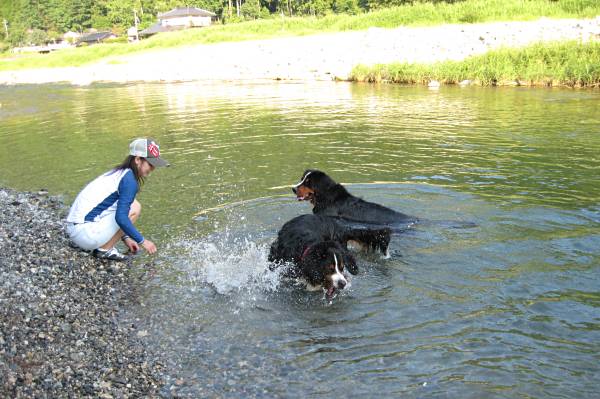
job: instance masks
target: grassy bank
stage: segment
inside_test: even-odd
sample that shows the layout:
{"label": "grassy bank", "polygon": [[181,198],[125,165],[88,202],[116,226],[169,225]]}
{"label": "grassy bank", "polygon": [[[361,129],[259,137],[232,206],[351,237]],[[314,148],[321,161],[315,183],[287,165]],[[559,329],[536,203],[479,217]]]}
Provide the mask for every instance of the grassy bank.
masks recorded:
{"label": "grassy bank", "polygon": [[377,82],[383,81],[406,84],[426,84],[432,80],[448,84],[455,84],[468,79],[474,84],[486,85],[567,86],[575,87],[600,86],[600,41],[583,44],[578,42],[561,42],[559,43],[542,43],[519,49],[502,49],[491,51],[483,55],[471,57],[461,61],[449,61],[430,64],[417,64],[397,63],[386,65],[358,66],[353,69],[351,79],[356,81]]}
{"label": "grassy bank", "polygon": [[307,17],[297,18],[277,18],[225,25],[217,25],[206,28],[160,34],[136,44],[120,43],[104,44],[81,48],[64,50],[45,55],[10,56],[0,60],[0,70],[11,70],[53,67],[78,66],[103,60],[110,62],[110,58],[154,49],[161,49],[187,45],[304,35],[366,29],[370,27],[393,28],[401,26],[424,26],[451,23],[474,23],[496,21],[513,21],[532,20],[543,16],[553,18],[590,18],[600,14],[600,2],[596,0],[560,0],[556,1],[540,0],[468,0],[455,3],[423,3],[417,2],[409,5],[376,11],[354,16],[344,15],[331,15],[320,18]]}

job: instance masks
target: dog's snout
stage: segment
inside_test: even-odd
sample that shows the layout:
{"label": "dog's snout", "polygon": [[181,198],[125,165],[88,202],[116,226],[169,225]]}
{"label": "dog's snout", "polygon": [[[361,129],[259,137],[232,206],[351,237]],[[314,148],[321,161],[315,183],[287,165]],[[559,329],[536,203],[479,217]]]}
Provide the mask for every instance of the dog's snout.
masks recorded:
{"label": "dog's snout", "polygon": [[347,284],[345,280],[339,280],[338,283],[338,289],[344,289],[344,288],[346,285]]}
{"label": "dog's snout", "polygon": [[292,190],[294,194],[297,194],[297,189],[294,185],[294,187],[292,187]]}

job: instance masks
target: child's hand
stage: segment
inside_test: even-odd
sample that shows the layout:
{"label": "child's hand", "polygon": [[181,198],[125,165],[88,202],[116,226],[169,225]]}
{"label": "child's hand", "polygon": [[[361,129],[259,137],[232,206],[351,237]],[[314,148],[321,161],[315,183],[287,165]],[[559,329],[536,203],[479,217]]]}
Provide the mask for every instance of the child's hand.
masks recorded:
{"label": "child's hand", "polygon": [[139,250],[139,246],[137,242],[130,238],[126,238],[124,242],[125,244],[128,248],[130,252],[134,254],[138,252]]}
{"label": "child's hand", "polygon": [[145,239],[142,244],[142,247],[150,254],[154,254],[157,250],[156,246],[155,245],[152,241]]}

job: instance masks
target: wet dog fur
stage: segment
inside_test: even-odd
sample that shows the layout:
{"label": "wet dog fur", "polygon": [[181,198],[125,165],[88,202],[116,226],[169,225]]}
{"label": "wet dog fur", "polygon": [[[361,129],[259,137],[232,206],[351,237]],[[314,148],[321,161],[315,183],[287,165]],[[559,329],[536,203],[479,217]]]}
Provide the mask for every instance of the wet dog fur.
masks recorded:
{"label": "wet dog fur", "polygon": [[379,225],[408,224],[416,222],[415,218],[375,203],[366,201],[351,194],[340,184],[336,182],[324,172],[308,168],[303,174],[300,181],[291,188],[298,200],[310,201],[313,206],[313,214],[342,218],[353,222],[374,224]]}
{"label": "wet dog fur", "polygon": [[285,223],[279,231],[277,238],[270,247],[269,261],[276,267],[283,264],[291,264],[286,276],[297,278],[303,278],[307,283],[308,287],[321,287],[329,299],[348,284],[348,279],[345,270],[355,275],[359,272],[355,257],[348,249],[348,243],[357,243],[362,249],[386,253],[389,245],[391,230],[387,228],[379,229],[355,229],[344,226],[335,219],[325,216],[308,214],[296,217]]}

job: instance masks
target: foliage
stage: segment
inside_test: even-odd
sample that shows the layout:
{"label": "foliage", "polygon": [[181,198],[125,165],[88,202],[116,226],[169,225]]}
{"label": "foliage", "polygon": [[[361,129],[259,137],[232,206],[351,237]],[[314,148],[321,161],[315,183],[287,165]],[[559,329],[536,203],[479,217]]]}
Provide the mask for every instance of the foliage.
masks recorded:
{"label": "foliage", "polygon": [[266,8],[262,7],[259,0],[247,1],[240,7],[240,12],[243,20],[251,20],[265,18],[269,18],[269,12]]}
{"label": "foliage", "polygon": [[353,69],[352,80],[375,82],[388,81],[397,83],[416,84],[414,83],[426,84],[432,80],[453,84],[468,80],[484,85],[527,85],[600,86],[600,42],[583,43],[570,41],[557,43],[539,43],[520,49],[501,49],[489,52],[483,55],[471,57],[462,61],[449,61],[432,64],[419,64],[397,63],[386,65],[376,65],[372,67],[358,66]]}
{"label": "foliage", "polygon": [[113,38],[109,38],[105,40],[104,39],[104,43],[110,44],[111,43],[126,43],[128,42],[128,38],[125,36],[120,36]]}
{"label": "foliage", "polygon": [[139,21],[140,29],[146,28],[155,22],[158,14],[176,7],[196,7],[215,12],[221,21],[234,22],[268,18],[272,16],[325,16],[332,13],[357,15],[378,10],[387,11],[395,26],[403,24],[452,22],[469,23],[506,19],[527,18],[531,16],[568,17],[594,16],[600,14],[600,2],[596,0],[463,0],[258,0],[0,0],[0,21],[7,19],[13,43],[25,38],[23,33],[31,29],[50,30],[62,33],[71,30],[81,32],[90,28],[102,30],[125,31],[134,24],[134,9]]}
{"label": "foliage", "polygon": [[29,32],[28,31],[27,38],[28,44],[35,45],[41,45],[45,44],[48,40],[48,34],[44,31],[40,29],[34,29]]}
{"label": "foliage", "polygon": [[[383,0],[236,0],[128,0],[0,0],[0,21],[7,19],[9,35],[3,40],[14,46],[28,43],[28,30],[37,29],[53,32],[51,38],[68,30],[81,31],[90,28],[123,32],[134,23],[134,9],[139,19],[139,30],[155,23],[157,14],[181,6],[194,6],[210,10],[218,14],[221,22],[207,28],[160,34],[134,46],[112,44],[117,54],[125,54],[150,49],[202,43],[247,40],[351,30],[363,30],[371,27],[392,28],[403,26],[428,25],[447,23],[470,23],[509,20],[529,20],[541,17],[566,18],[594,17],[600,14],[600,1],[594,0],[516,0],[412,1],[397,7],[383,8],[374,5],[390,5]],[[23,68],[46,64],[54,66],[65,66],[97,61],[104,56],[104,52],[95,49],[73,59],[69,54],[63,57],[60,53],[47,55],[41,60],[21,59],[18,64],[7,62],[0,63],[0,69]],[[229,17],[229,4],[232,4],[232,18]],[[236,8],[240,3],[239,16]]]}
{"label": "foliage", "polygon": [[334,12],[339,13],[343,13],[353,15],[359,14],[361,10],[360,5],[358,0],[334,0],[332,4],[332,8]]}

